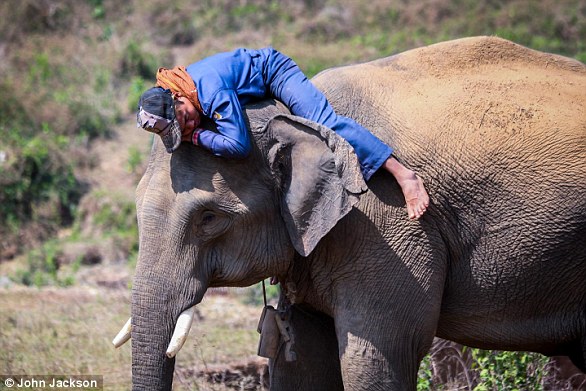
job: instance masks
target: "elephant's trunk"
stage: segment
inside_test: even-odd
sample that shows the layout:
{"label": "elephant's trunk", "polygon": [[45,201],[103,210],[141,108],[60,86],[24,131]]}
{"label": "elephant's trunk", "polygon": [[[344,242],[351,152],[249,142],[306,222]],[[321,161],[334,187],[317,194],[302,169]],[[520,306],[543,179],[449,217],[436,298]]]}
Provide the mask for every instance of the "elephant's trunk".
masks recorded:
{"label": "elephant's trunk", "polygon": [[172,310],[165,294],[160,294],[167,291],[163,281],[157,283],[151,279],[147,281],[136,278],[134,283],[132,295],[132,318],[131,330],[132,352],[132,374],[133,390],[171,390],[172,386],[175,359],[167,357],[165,353],[170,340],[174,325],[175,319],[172,315]]}
{"label": "elephant's trunk", "polygon": [[[148,268],[141,268],[135,277],[132,294],[131,329],[132,351],[132,368],[133,390],[171,390],[175,360],[174,357],[187,337],[195,309],[193,305],[200,302],[206,289],[203,284],[183,281],[180,285],[183,289],[178,288],[177,279],[169,278],[169,273],[156,273],[151,270],[147,272]],[[184,289],[190,285],[194,290]]]}
{"label": "elephant's trunk", "polygon": [[[132,314],[132,390],[171,390],[173,382],[173,371],[175,367],[175,359],[167,357],[165,353],[171,337],[172,321],[167,315],[167,311],[160,307],[165,303],[158,304],[148,299],[142,300],[136,298],[137,294],[133,293]],[[147,306],[135,303],[147,301]]]}

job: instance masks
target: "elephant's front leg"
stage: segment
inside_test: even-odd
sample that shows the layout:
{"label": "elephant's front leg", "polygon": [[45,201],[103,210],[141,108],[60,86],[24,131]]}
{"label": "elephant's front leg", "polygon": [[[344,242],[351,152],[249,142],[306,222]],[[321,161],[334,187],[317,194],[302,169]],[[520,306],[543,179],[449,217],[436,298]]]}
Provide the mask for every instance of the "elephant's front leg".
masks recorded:
{"label": "elephant's front leg", "polygon": [[343,382],[346,390],[416,390],[417,375],[420,362],[432,344],[439,306],[417,300],[407,300],[404,296],[402,301],[381,298],[372,302],[353,303],[343,309],[337,308],[335,316],[335,324],[338,341]]}
{"label": "elephant's front leg", "polygon": [[376,344],[367,338],[347,332],[343,338],[345,346],[340,355],[342,374],[345,390],[356,390],[415,390],[417,368],[419,362],[415,354],[402,346],[397,349],[381,349]]}
{"label": "elephant's front leg", "polygon": [[387,324],[372,319],[372,321],[366,321],[359,327],[340,327],[336,325],[339,344],[342,374],[345,390],[386,390],[416,390],[417,374],[420,361],[421,351],[426,351],[431,342],[432,338],[423,338],[403,329],[397,325]]}

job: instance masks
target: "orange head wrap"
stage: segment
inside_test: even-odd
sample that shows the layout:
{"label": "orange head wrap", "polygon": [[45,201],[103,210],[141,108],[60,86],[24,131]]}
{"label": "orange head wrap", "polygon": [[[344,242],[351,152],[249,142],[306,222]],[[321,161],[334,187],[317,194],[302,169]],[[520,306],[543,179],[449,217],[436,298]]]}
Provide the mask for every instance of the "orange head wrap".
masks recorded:
{"label": "orange head wrap", "polygon": [[186,70],[185,66],[177,66],[171,69],[159,68],[156,77],[157,81],[156,85],[170,90],[174,96],[182,96],[188,99],[195,107],[199,112],[203,112],[200,105],[195,84],[193,80]]}

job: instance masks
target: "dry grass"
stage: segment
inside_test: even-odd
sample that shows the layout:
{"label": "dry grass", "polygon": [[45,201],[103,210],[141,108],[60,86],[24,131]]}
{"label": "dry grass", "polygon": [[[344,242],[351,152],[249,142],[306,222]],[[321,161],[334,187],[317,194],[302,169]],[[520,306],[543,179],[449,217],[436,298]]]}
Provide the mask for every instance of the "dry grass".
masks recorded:
{"label": "dry grass", "polygon": [[[40,289],[15,287],[8,289],[0,289],[0,323],[2,327],[0,334],[0,373],[37,375],[58,374],[64,375],[87,374],[104,376],[104,390],[129,390],[131,386],[131,358],[130,343],[115,350],[110,341],[127,319],[130,309],[130,293],[126,290],[115,290],[91,287],[79,287],[63,289],[46,288]],[[255,330],[260,308],[243,305],[238,300],[235,292],[223,296],[209,295],[199,307],[201,318],[194,326],[189,339],[177,358],[175,390],[226,390],[226,386],[209,384],[203,376],[206,368],[208,378],[211,372],[223,372],[231,365],[220,365],[255,355],[258,338]],[[252,362],[259,362],[253,357]]]}
{"label": "dry grass", "polygon": [[106,389],[119,390],[129,389],[130,371],[130,346],[117,350],[113,349],[110,340],[117,331],[116,327],[124,322],[129,310],[129,294],[124,291],[110,292],[93,288],[45,289],[18,288],[0,290],[0,322],[3,326],[0,336],[0,344],[3,348],[0,352],[1,373],[8,374],[47,375],[63,375],[80,374],[103,375]]}

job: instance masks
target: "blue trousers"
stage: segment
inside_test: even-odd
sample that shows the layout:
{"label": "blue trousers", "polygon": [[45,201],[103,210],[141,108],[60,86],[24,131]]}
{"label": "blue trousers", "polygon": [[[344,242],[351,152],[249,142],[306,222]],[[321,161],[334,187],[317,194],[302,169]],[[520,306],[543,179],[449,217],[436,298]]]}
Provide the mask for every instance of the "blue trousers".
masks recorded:
{"label": "blue trousers", "polygon": [[271,95],[285,104],[293,114],[313,121],[323,125],[333,130],[347,141],[354,149],[361,166],[362,175],[367,181],[392,154],[393,150],[370,132],[350,118],[342,116],[336,114],[324,95],[310,82],[293,60],[272,48],[268,48],[268,57],[265,63],[266,67],[264,71],[265,83]]}

